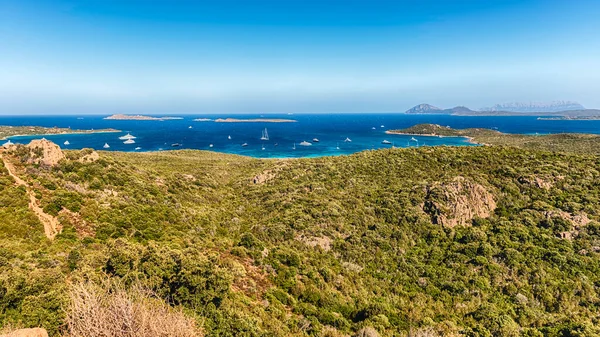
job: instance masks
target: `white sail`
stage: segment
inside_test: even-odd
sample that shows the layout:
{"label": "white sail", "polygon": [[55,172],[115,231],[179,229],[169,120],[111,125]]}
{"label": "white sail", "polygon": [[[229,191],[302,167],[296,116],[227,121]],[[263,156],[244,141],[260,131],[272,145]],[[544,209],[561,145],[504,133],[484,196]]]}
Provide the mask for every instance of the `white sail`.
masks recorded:
{"label": "white sail", "polygon": [[263,140],[269,140],[268,132],[266,128],[262,131],[262,135],[260,139]]}

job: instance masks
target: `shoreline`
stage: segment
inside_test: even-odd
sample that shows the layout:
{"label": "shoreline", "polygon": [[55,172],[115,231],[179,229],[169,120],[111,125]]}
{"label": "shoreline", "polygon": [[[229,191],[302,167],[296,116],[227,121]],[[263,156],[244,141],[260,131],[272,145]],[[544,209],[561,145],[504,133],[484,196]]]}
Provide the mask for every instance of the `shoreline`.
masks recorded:
{"label": "shoreline", "polygon": [[123,132],[122,130],[112,129],[103,129],[99,130],[74,130],[70,132],[46,133],[19,134],[1,137],[0,140],[9,140],[12,138],[19,137],[42,136],[51,136],[70,135],[82,134],[105,133],[119,133]]}
{"label": "shoreline", "polygon": [[450,137],[459,138],[465,138],[468,142],[472,144],[483,145],[489,145],[487,144],[478,142],[474,140],[474,137],[470,136],[448,136],[433,134],[426,134],[410,133],[392,132],[388,130],[389,131],[385,131],[386,134],[392,135],[396,135],[417,136],[429,137],[444,138]]}

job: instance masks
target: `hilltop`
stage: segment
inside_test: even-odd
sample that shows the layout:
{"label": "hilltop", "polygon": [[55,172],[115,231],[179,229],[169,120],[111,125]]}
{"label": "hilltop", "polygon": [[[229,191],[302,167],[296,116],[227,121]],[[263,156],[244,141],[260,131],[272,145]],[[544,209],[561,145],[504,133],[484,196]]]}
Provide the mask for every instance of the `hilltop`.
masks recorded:
{"label": "hilltop", "polygon": [[[462,147],[431,147],[366,151],[347,156],[285,160],[265,160],[201,151],[174,151],[150,153],[63,151],[57,162],[33,161],[38,152],[31,147],[16,146],[1,152],[0,189],[0,325],[46,328],[51,336],[72,335],[99,320],[81,320],[101,311],[109,314],[116,297],[129,299],[138,312],[154,316],[165,329],[177,323],[193,336],[436,336],[598,336],[595,307],[600,303],[600,209],[599,156],[500,146]],[[60,233],[48,240],[42,224],[29,206],[29,190],[41,210],[59,220]],[[437,126],[417,126],[409,131],[454,135],[467,131],[453,131]],[[83,302],[86,293],[108,299],[97,302]],[[19,185],[5,168],[6,163],[25,185]],[[88,303],[91,310],[83,312],[77,304]]]}
{"label": "hilltop", "polygon": [[428,104],[420,104],[405,111],[408,114],[446,114],[466,116],[560,116],[569,117],[592,116],[600,116],[600,110],[596,109],[587,109],[575,103],[571,103],[567,102],[563,104],[559,102],[545,105],[539,104],[531,104],[525,105],[517,104],[497,105],[493,107],[484,109],[477,111],[464,106],[457,106],[453,108],[442,109]]}

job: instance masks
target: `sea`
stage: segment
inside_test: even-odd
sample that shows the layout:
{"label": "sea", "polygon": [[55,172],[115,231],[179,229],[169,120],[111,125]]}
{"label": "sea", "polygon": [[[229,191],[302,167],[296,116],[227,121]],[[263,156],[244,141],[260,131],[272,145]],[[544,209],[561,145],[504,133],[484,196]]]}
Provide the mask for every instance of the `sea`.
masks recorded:
{"label": "sea", "polygon": [[[406,128],[421,123],[432,123],[455,128],[488,128],[508,133],[531,134],[570,133],[589,133],[600,134],[600,120],[539,120],[534,116],[461,116],[430,114],[376,113],[341,113],[336,114],[277,114],[179,115],[182,119],[157,121],[107,120],[102,116],[0,116],[0,125],[58,127],[89,130],[110,128],[122,130],[116,133],[103,133],[48,135],[44,137],[58,144],[65,149],[75,149],[92,148],[97,150],[143,152],[188,149],[204,150],[262,158],[291,158],[345,155],[367,150],[395,147],[399,148],[429,146],[476,146],[462,137],[429,137],[385,134],[386,130]],[[239,122],[225,123],[213,121],[218,118],[251,119],[255,118],[292,119],[298,121],[293,123]],[[27,143],[42,136],[20,136],[9,138],[14,143]],[[129,133],[135,137],[135,144],[126,144],[118,138]],[[266,128],[269,140],[260,140]],[[193,121],[196,119],[210,119],[210,121]],[[303,141],[313,145],[302,146]],[[111,148],[102,148],[107,143]]]}

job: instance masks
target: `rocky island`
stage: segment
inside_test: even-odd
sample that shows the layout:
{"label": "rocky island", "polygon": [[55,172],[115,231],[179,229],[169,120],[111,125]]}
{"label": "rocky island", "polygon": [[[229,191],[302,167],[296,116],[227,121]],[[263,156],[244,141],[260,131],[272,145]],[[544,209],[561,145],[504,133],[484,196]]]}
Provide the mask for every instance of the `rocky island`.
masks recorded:
{"label": "rocky island", "polygon": [[180,120],[184,118],[180,117],[158,117],[142,115],[133,115],[119,114],[115,114],[104,118],[106,120],[126,120],[147,121],[155,121],[176,120]]}

